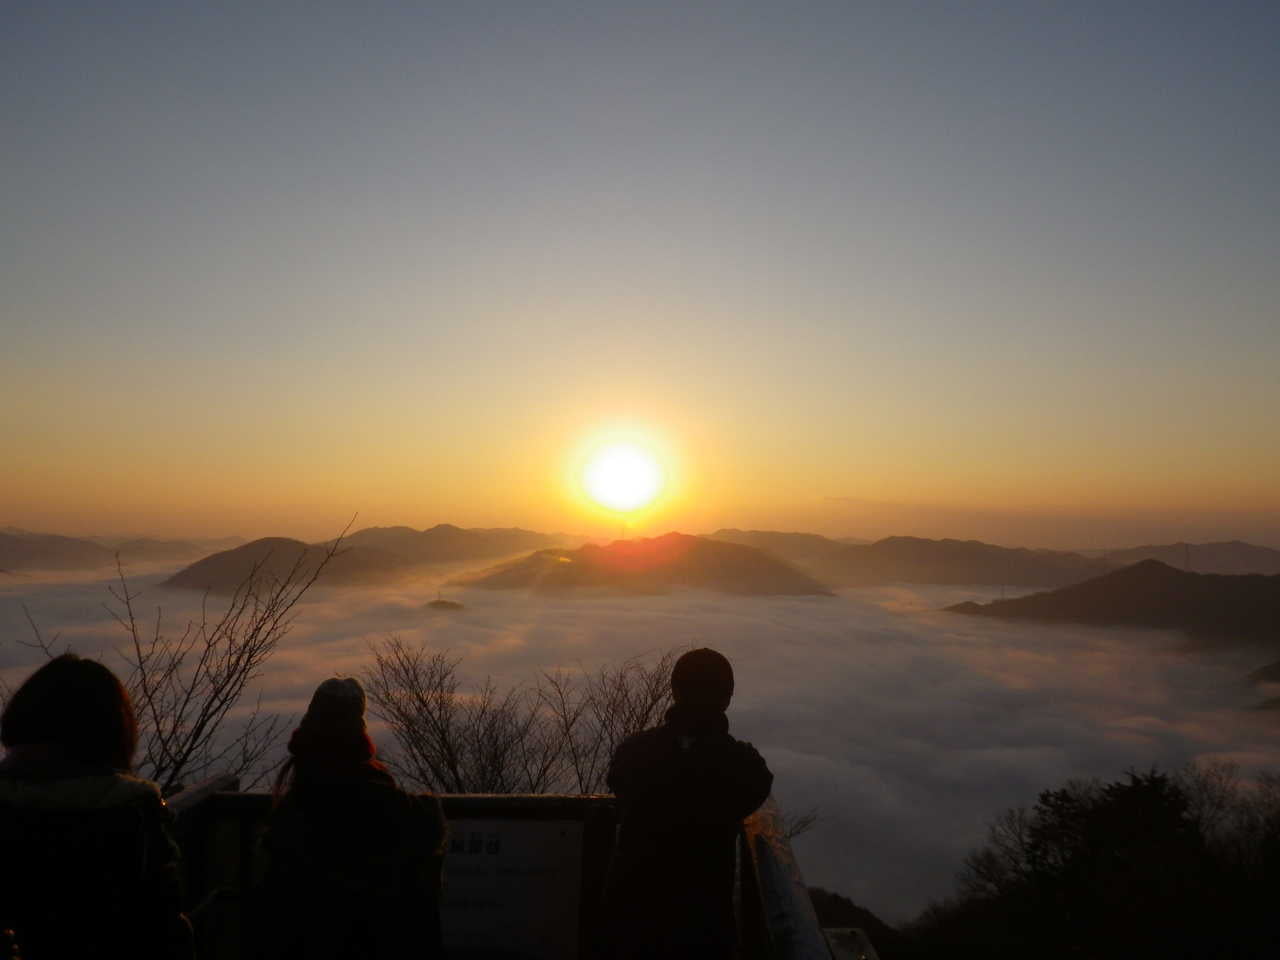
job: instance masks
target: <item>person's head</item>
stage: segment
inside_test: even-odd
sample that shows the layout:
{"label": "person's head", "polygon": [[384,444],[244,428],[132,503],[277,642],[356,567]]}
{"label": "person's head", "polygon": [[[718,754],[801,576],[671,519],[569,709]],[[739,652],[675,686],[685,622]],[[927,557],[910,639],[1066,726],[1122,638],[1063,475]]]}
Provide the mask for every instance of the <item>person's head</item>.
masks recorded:
{"label": "person's head", "polygon": [[678,659],[673,669],[671,683],[673,698],[677,704],[717,709],[723,711],[728,707],[734,691],[734,677],[731,664],[723,655],[709,648],[699,648],[687,652]]}
{"label": "person's head", "polygon": [[288,745],[289,758],[281,774],[278,786],[282,786],[291,778],[293,783],[328,780],[353,774],[370,766],[382,768],[375,758],[375,748],[367,732],[365,719],[366,697],[361,684],[354,678],[335,677],[323,681],[314,692],[304,717],[291,736]]}
{"label": "person's head", "polygon": [[0,742],[7,748],[31,745],[54,746],[75,760],[90,766],[130,770],[137,743],[137,724],[130,698],[115,674],[100,662],[68,653],[52,659],[33,673],[11,697],[0,716]]}

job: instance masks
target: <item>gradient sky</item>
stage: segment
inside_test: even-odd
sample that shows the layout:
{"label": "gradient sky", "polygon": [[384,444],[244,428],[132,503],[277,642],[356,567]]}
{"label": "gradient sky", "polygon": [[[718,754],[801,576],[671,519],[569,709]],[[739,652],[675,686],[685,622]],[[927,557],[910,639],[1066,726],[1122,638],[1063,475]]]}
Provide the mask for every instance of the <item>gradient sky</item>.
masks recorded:
{"label": "gradient sky", "polygon": [[1280,7],[1273,3],[483,3],[398,5],[29,5],[0,14],[0,401],[0,522],[58,531],[327,536],[359,510],[360,524],[452,522],[585,530],[605,521],[580,505],[567,479],[582,444],[617,429],[649,436],[667,459],[673,489],[643,528],[788,527],[866,536],[905,532],[1072,546],[1224,535],[1280,543],[1280,430]]}

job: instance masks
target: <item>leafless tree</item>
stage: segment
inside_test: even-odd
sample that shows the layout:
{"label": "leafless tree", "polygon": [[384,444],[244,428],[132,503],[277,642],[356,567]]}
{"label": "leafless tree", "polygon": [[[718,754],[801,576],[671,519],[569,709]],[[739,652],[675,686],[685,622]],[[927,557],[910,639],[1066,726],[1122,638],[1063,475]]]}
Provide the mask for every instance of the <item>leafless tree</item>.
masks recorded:
{"label": "leafless tree", "polygon": [[104,605],[128,638],[120,654],[129,667],[126,683],[139,720],[141,758],[136,767],[139,774],[156,781],[167,795],[185,782],[215,773],[252,774],[254,784],[267,775],[261,764],[286,727],[287,718],[260,713],[260,699],[235,731],[226,730],[229,717],[293,623],[295,607],[339,551],[343,536],[314,551],[301,551],[291,567],[278,577],[266,574],[267,556],[258,561],[233,592],[221,614],[210,614],[208,590],[202,600],[199,618],[188,622],[180,636],[165,633],[161,607],[156,607],[154,624],[143,624],[134,606],[139,594],[132,592],[117,558],[118,583],[109,589],[115,603]]}
{"label": "leafless tree", "polygon": [[481,792],[508,793],[521,792],[540,793],[555,788],[563,764],[533,692],[517,686],[501,692],[489,678],[470,693],[459,692],[458,658],[410,646],[395,635],[372,647],[373,661],[365,676],[373,712],[390,727],[400,752],[391,760],[401,774],[431,790],[450,793]]}
{"label": "leafless tree", "polygon": [[1231,862],[1251,870],[1259,867],[1269,850],[1280,844],[1280,773],[1262,772],[1249,781],[1243,778],[1238,765],[1224,761],[1203,761],[1190,764],[1176,775],[1176,781],[1188,798],[1188,812],[1213,850]]}
{"label": "leafless tree", "polygon": [[546,673],[536,685],[498,689],[490,678],[468,693],[460,691],[459,658],[410,646],[394,635],[372,647],[373,664],[365,674],[373,713],[389,725],[400,754],[392,760],[400,772],[428,789],[444,792],[597,792],[603,789],[608,763],[616,746],[625,736],[656,723],[671,698],[668,684],[674,654],[667,654],[650,663],[635,659],[588,674]]}
{"label": "leafless tree", "polygon": [[813,807],[797,812],[780,811],[782,834],[788,842],[812,830],[820,820],[820,813],[817,807]]}
{"label": "leafless tree", "polygon": [[[40,651],[48,658],[52,658],[58,655],[57,647],[60,640],[60,634],[55,634],[47,640],[26,604],[22,603],[21,608],[32,634],[32,639],[28,640],[17,639],[19,645]],[[0,676],[0,706],[3,706],[14,691],[4,679]],[[70,648],[64,647],[63,653]]]}
{"label": "leafless tree", "polygon": [[633,733],[656,725],[671,704],[670,678],[676,657],[676,652],[668,652],[651,661],[633,657],[616,666],[605,665],[593,673],[558,671],[544,674],[535,689],[554,737],[563,755],[567,782],[565,788],[584,794],[605,790],[608,765],[620,741]]}
{"label": "leafless tree", "polygon": [[[262,714],[259,700],[237,727],[231,716],[293,622],[295,607],[340,550],[346,528],[335,541],[303,552],[280,577],[267,574],[270,554],[258,561],[229,597],[221,614],[211,613],[209,591],[203,596],[199,617],[188,622],[180,635],[166,634],[162,608],[156,607],[154,621],[142,621],[136,602],[141,595],[130,587],[123,567],[117,555],[117,583],[108,589],[113,601],[103,605],[127,637],[118,653],[128,666],[123,682],[134,704],[138,724],[140,756],[135,768],[139,775],[156,781],[167,796],[187,782],[221,772],[249,778],[245,786],[257,785],[270,771],[262,764],[287,726],[288,718]],[[24,643],[51,658],[66,651],[58,649],[58,635],[47,640],[24,606],[33,639]]]}
{"label": "leafless tree", "polygon": [[987,844],[967,855],[958,877],[958,884],[963,897],[984,897],[1000,895],[1024,879],[1031,856],[1031,813],[1026,807],[1007,809],[991,823],[988,830]]}

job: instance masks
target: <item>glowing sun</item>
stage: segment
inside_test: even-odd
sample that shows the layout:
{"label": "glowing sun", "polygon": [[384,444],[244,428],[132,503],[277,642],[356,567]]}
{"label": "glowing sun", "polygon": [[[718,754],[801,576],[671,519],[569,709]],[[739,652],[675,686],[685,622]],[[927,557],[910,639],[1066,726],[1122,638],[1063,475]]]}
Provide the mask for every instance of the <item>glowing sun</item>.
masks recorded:
{"label": "glowing sun", "polygon": [[587,494],[599,504],[615,511],[626,512],[637,510],[648,505],[661,493],[665,479],[662,468],[654,457],[641,448],[628,444],[616,444],[602,448],[593,455],[584,468],[583,481]]}

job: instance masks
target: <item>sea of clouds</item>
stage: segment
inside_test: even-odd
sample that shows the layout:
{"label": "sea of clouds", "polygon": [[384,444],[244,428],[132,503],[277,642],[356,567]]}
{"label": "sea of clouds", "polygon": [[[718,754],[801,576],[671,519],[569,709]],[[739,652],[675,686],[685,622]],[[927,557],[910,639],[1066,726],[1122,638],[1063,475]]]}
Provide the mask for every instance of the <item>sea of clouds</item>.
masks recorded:
{"label": "sea of clouds", "polygon": [[[1232,759],[1248,771],[1280,768],[1280,714],[1254,709],[1265,693],[1243,679],[1271,658],[1256,650],[1195,651],[1176,633],[1007,623],[946,613],[939,608],[964,599],[990,599],[991,589],[906,587],[846,590],[831,598],[742,597],[693,591],[643,597],[451,590],[466,609],[444,614],[423,607],[436,593],[431,583],[393,589],[312,591],[264,674],[259,691],[264,710],[300,716],[316,683],[334,673],[359,674],[369,659],[369,644],[391,634],[461,655],[466,676],[523,683],[556,666],[572,670],[688,646],[713,645],[734,662],[738,688],[730,713],[733,733],[756,744],[776,775],[774,794],[784,811],[820,810],[819,823],[794,843],[807,882],[841,892],[893,922],[911,918],[931,899],[947,895],[964,854],[983,840],[986,824],[1005,807],[1033,803],[1038,792],[1074,777],[1118,778],[1127,768],[1176,767],[1195,759]],[[23,605],[46,635],[60,634],[56,645],[122,665],[112,650],[123,637],[105,610],[108,581],[65,577],[49,580],[13,577],[0,584],[0,676],[13,687],[43,655],[20,642],[31,637]],[[154,572],[131,581],[147,618],[160,606],[170,633],[198,611],[199,595],[162,589]],[[390,747],[390,736],[374,728],[381,747]]]}

